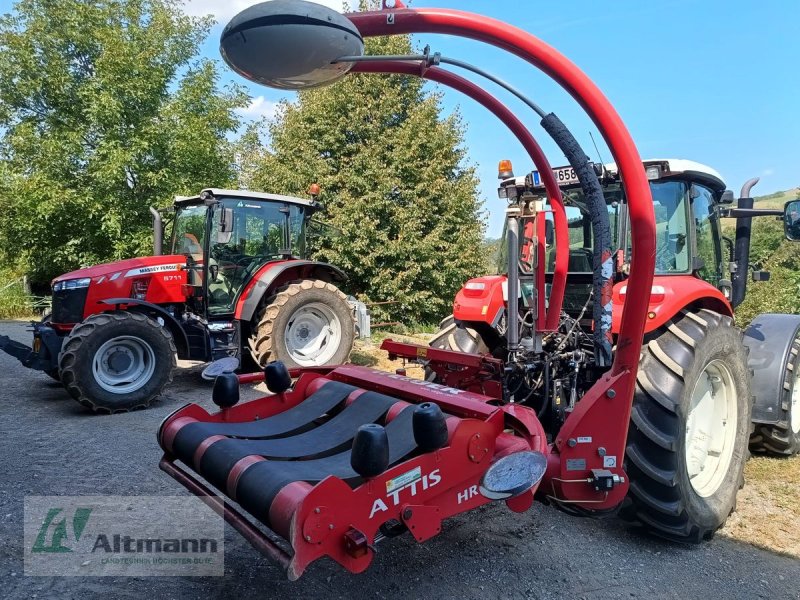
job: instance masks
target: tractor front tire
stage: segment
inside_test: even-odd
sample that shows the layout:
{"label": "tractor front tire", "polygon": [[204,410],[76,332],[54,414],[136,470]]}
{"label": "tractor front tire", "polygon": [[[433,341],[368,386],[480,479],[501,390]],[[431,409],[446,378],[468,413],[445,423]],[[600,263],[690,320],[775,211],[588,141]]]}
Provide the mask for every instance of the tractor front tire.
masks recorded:
{"label": "tractor front tire", "polygon": [[736,507],[736,495],[744,482],[743,469],[747,459],[752,405],[747,357],[740,330],[734,326],[731,318],[708,310],[683,311],[645,340],[638,372],[625,460],[625,469],[630,479],[629,494],[619,514],[624,518],[637,521],[653,534],[676,541],[696,543],[712,537]]}
{"label": "tractor front tire", "polygon": [[142,314],[133,312],[112,312],[92,315],[76,326],[65,340],[59,358],[59,370],[62,383],[73,398],[81,404],[95,412],[116,413],[147,407],[172,380],[176,362],[176,349],[171,333],[156,321]]}
{"label": "tractor front tire", "polygon": [[[439,325],[439,329],[429,343],[430,347],[458,352],[483,354],[490,353],[489,348],[479,333],[473,329],[462,326],[456,323],[453,314],[442,320]],[[436,373],[426,365],[425,370],[425,379],[434,383],[437,379]]]}
{"label": "tractor front tire", "polygon": [[352,349],[355,335],[355,322],[353,312],[344,294],[332,284],[322,280],[306,279],[294,281],[280,288],[266,302],[259,314],[257,324],[249,340],[251,356],[262,369],[270,361],[281,360],[288,368],[334,365],[346,363]]}
{"label": "tractor front tire", "polygon": [[779,406],[780,418],[775,424],[756,424],[754,433],[750,441],[750,448],[754,452],[791,456],[800,452],[800,336],[793,340],[789,353],[789,358],[784,368],[783,379],[783,391]]}

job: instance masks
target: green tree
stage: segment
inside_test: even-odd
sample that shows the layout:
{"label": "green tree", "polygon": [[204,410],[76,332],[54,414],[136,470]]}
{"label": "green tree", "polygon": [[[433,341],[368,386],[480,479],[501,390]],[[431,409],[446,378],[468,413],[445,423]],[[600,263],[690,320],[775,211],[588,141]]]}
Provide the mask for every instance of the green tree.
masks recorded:
{"label": "green tree", "polygon": [[[350,275],[349,291],[368,301],[397,301],[377,309],[375,319],[391,318],[407,322],[433,322],[450,312],[454,295],[465,280],[484,271],[482,252],[483,222],[474,169],[465,165],[462,124],[458,113],[441,117],[440,94],[424,91],[421,79],[398,76],[352,75],[332,86],[301,92],[297,103],[282,102],[277,119],[269,125],[270,146],[248,175],[253,187],[285,193],[304,194],[310,182],[319,182],[327,212],[319,216],[335,234],[314,238],[311,244],[315,257],[340,266]],[[368,40],[368,54],[408,54],[413,50],[408,36]]]}
{"label": "green tree", "polygon": [[225,136],[239,125],[234,111],[248,100],[240,88],[219,89],[216,68],[211,61],[196,59],[200,44],[208,33],[212,21],[187,17],[173,0],[21,0],[0,21],[0,125],[3,134],[0,152],[0,181],[4,187],[5,221],[0,233],[0,258],[29,273],[34,281],[44,282],[56,274],[84,265],[148,252],[150,236],[149,205],[167,205],[174,194],[196,193],[201,186],[222,186],[234,180],[232,152]]}

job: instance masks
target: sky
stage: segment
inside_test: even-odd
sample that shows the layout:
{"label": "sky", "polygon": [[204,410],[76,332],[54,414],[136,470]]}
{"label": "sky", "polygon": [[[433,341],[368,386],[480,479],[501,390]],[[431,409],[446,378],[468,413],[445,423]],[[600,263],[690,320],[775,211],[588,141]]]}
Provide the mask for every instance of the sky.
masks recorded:
{"label": "sky", "polygon": [[[685,158],[708,164],[721,173],[729,188],[738,193],[743,182],[754,176],[762,178],[753,193],[761,195],[800,186],[800,15],[800,0],[663,0],[656,2],[628,0],[601,3],[594,0],[564,0],[557,2],[498,0],[413,0],[411,7],[443,7],[479,13],[509,22],[539,37],[576,63],[604,92],[629,128],[643,158]],[[447,36],[427,35],[414,36],[418,46],[430,45],[432,51],[476,64],[515,85],[550,113],[554,112],[566,123],[591,158],[598,157],[589,134],[593,132],[602,160],[610,163],[611,155],[591,122],[572,98],[529,64],[505,52],[477,42]],[[517,175],[530,171],[534,166],[517,141],[494,116],[473,101],[444,87],[443,108],[446,114],[458,109],[464,121],[468,162],[477,167],[481,193],[488,215],[488,236],[498,236],[502,227],[504,204],[496,195],[498,160],[511,158]],[[241,0],[188,0],[185,11],[195,15],[212,14],[219,22],[202,48],[205,55],[219,61],[218,43],[221,29],[232,16],[255,1]],[[294,95],[258,86],[234,74],[220,60],[223,82],[232,81],[246,85],[254,99],[243,114],[244,118],[273,117],[277,101]],[[522,119],[544,147],[552,166],[567,164],[563,154],[550,142],[532,111],[505,92],[488,84]],[[341,11],[342,0],[317,0]],[[8,12],[11,2],[0,0],[0,11]]]}

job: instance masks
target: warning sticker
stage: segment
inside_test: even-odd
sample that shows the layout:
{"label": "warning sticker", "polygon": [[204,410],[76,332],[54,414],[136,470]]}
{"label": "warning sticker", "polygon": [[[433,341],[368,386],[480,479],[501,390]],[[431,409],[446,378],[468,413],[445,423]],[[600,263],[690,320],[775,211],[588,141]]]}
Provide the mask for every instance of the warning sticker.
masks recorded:
{"label": "warning sticker", "polygon": [[582,458],[575,458],[573,459],[567,459],[566,463],[566,467],[567,471],[579,471],[586,470],[586,460]]}
{"label": "warning sticker", "polygon": [[591,443],[592,441],[592,437],[588,436],[583,436],[585,437],[578,437],[577,439],[577,443]]}
{"label": "warning sticker", "polygon": [[386,493],[389,494],[400,488],[404,487],[415,481],[421,479],[421,468],[419,466],[392,479],[386,481]]}
{"label": "warning sticker", "polygon": [[604,459],[604,465],[602,465],[606,468],[615,468],[617,465],[617,457],[615,456],[605,456]]}

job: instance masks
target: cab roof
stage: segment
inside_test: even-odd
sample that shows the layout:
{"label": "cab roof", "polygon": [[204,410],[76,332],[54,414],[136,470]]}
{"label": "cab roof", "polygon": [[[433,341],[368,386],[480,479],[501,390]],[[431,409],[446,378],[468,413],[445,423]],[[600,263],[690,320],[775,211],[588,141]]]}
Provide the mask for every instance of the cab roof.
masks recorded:
{"label": "cab roof", "polygon": [[[661,179],[683,174],[689,175],[709,185],[716,191],[725,191],[726,185],[720,173],[711,167],[701,163],[687,159],[673,158],[655,158],[642,161],[645,168],[652,165],[667,165],[668,170],[662,175]],[[613,174],[618,174],[618,169],[616,163],[611,163],[604,165],[606,170]]]}
{"label": "cab roof", "polygon": [[202,196],[207,193],[211,194],[215,198],[227,197],[248,199],[256,201],[264,201],[281,202],[309,207],[317,205],[314,200],[283,195],[245,190],[236,190],[216,188],[205,188],[199,194],[194,196],[177,196],[173,199],[175,203],[184,203],[189,204],[202,201]]}
{"label": "cab roof", "polygon": [[[688,175],[708,185],[716,192],[723,192],[726,188],[726,184],[718,171],[704,164],[692,160],[672,158],[668,159],[649,159],[643,161],[644,168],[654,165],[666,166],[659,180],[682,175]],[[512,177],[502,181],[500,185],[505,186],[514,182],[514,185],[521,186],[525,185],[524,177]],[[619,174],[616,163],[606,163],[603,167],[608,173],[615,176]],[[568,187],[579,185],[576,181],[561,186]],[[569,167],[557,167],[553,170]]]}

